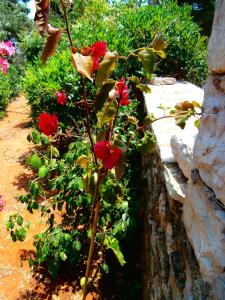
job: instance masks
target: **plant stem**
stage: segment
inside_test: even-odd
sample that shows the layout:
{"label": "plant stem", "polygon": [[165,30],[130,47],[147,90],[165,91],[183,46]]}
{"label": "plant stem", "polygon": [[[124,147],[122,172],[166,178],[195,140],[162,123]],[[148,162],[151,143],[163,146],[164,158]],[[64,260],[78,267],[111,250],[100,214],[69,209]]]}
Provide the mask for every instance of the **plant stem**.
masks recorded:
{"label": "plant stem", "polygon": [[156,119],[151,122],[151,124],[162,119],[169,118],[174,118],[174,115],[166,115],[168,116],[163,116]]}
{"label": "plant stem", "polygon": [[[89,107],[86,95],[86,91],[84,81],[84,79],[82,75],[81,76],[82,90],[83,98],[85,109],[86,125],[87,131],[91,145],[93,153],[94,153],[94,145],[93,140],[91,134],[91,126],[89,116]],[[97,160],[95,154],[94,155],[95,164],[97,164]]]}
{"label": "plant stem", "polygon": [[85,275],[85,280],[83,292],[83,300],[85,300],[86,296],[87,289],[87,285],[90,272],[91,265],[93,253],[94,251],[94,246],[96,234],[97,224],[99,214],[100,210],[100,201],[98,200],[95,207],[95,211],[93,223],[92,228],[92,234],[90,246],[89,251],[88,260]]}
{"label": "plant stem", "polygon": [[71,47],[73,47],[73,43],[70,31],[68,17],[66,10],[66,8],[65,4],[63,0],[60,0],[62,6],[65,19],[66,23],[66,33],[67,31],[68,38],[70,42]]}
{"label": "plant stem", "polygon": [[88,280],[90,272],[91,264],[94,250],[94,246],[96,234],[97,225],[100,209],[100,205],[99,188],[102,178],[101,174],[102,170],[103,169],[100,169],[98,175],[97,183],[96,184],[93,202],[93,205],[91,215],[91,220],[93,220],[92,225],[92,234],[89,251],[88,258],[88,260],[85,275],[85,281],[83,291],[83,300],[85,300],[87,289]]}

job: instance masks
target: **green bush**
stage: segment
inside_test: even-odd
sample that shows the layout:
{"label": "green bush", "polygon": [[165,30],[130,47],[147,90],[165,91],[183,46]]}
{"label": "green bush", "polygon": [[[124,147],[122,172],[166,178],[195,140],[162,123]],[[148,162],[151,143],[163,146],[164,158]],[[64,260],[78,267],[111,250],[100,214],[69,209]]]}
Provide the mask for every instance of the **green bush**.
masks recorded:
{"label": "green bush", "polygon": [[[130,8],[125,5],[120,4],[113,8],[105,8],[104,12],[98,11],[98,7],[94,7],[94,11],[91,15],[92,10],[88,9],[80,19],[74,29],[74,38],[78,46],[82,46],[79,41],[84,41],[89,45],[96,40],[105,40],[110,50],[117,49],[121,54],[125,55],[132,50],[147,44],[152,40],[157,32],[161,32],[165,38],[168,44],[168,48],[166,49],[167,57],[163,62],[159,64],[156,73],[159,75],[165,75],[174,76],[178,79],[185,79],[202,86],[207,76],[206,54],[207,38],[200,35],[200,28],[193,20],[191,15],[192,11],[191,6],[185,5],[180,8],[174,0],[164,1],[161,5],[152,5]],[[135,63],[133,69],[136,69]]]}
{"label": "green bush", "polygon": [[[88,6],[81,17],[71,28],[75,44],[79,47],[86,45],[90,45],[98,40],[105,40],[110,50],[118,50],[121,55],[125,55],[130,51],[147,44],[152,40],[157,32],[161,31],[168,44],[168,48],[166,50],[167,58],[158,64],[155,73],[159,75],[175,76],[178,79],[185,79],[190,81],[199,85],[203,84],[207,75],[207,68],[205,60],[206,50],[206,38],[200,35],[200,29],[198,25],[193,22],[191,15],[191,6],[184,5],[183,7],[178,6],[175,1],[165,1],[160,5],[156,5],[142,6],[138,8],[130,8],[123,4],[112,7],[106,4],[100,8],[98,1],[93,1],[92,6]],[[63,108],[56,104],[55,91],[64,90],[68,96],[68,103],[63,109],[66,113],[70,111],[72,102],[82,100],[77,98],[80,93],[80,88],[77,84],[79,77],[68,59],[69,53],[68,41],[63,38],[60,44],[57,52],[47,63],[44,67],[40,68],[40,58],[27,66],[24,82],[24,87],[28,100],[32,107],[33,116],[37,117],[40,112],[44,111],[51,112],[56,112],[60,117]],[[39,54],[41,47],[41,39],[34,33],[27,38],[23,39],[22,46],[29,58]],[[135,59],[129,71],[134,74],[139,69],[138,64]],[[67,118],[67,114],[65,114],[63,119]]]}
{"label": "green bush", "polygon": [[3,75],[1,71],[0,74],[0,82],[1,80],[0,89],[0,118],[4,116],[4,111],[7,105],[11,99],[19,93],[20,87],[20,72],[18,66],[14,65],[15,64],[10,64],[10,67],[7,74]]}
{"label": "green bush", "polygon": [[[80,77],[73,67],[69,57],[70,53],[67,51],[59,53],[52,57],[44,67],[40,67],[40,62],[38,59],[32,66],[31,64],[27,65],[23,82],[23,88],[26,94],[27,99],[32,108],[32,115],[35,119],[43,111],[50,113],[56,113],[59,118],[62,122],[62,125],[74,125],[71,117],[75,114],[77,119],[79,112],[79,108],[75,113],[74,103],[81,100],[80,95],[80,88],[78,84]],[[65,91],[67,98],[67,103],[65,106],[59,105],[56,101],[56,91]]]}

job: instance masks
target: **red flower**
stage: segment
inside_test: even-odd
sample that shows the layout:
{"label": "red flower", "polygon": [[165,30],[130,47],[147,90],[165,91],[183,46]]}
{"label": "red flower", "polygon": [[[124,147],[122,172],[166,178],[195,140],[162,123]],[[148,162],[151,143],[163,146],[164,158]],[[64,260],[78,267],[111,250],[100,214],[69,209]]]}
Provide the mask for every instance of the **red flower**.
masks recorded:
{"label": "red flower", "polygon": [[99,42],[95,42],[91,47],[92,51],[93,65],[93,70],[97,70],[100,62],[100,57],[105,55],[107,48],[107,46],[105,42],[103,41],[97,41]]}
{"label": "red flower", "polygon": [[66,103],[66,99],[67,101],[66,96],[63,92],[56,92],[57,99],[57,103],[59,103],[61,105],[65,105]]}
{"label": "red flower", "polygon": [[130,100],[128,98],[128,87],[123,78],[122,79],[121,78],[117,84],[116,83],[117,92],[117,96],[120,97],[120,104],[123,106],[129,105],[130,104]]}
{"label": "red flower", "polygon": [[41,113],[38,118],[38,124],[37,124],[41,131],[42,132],[46,135],[53,135],[57,132],[58,128],[58,119],[56,115],[55,114],[51,115],[47,113]]}
{"label": "red flower", "polygon": [[120,158],[122,151],[122,150],[116,147],[114,147],[107,141],[99,141],[94,147],[94,152],[97,158],[100,158],[98,159],[102,160],[103,166],[107,169],[112,169],[118,162]]}

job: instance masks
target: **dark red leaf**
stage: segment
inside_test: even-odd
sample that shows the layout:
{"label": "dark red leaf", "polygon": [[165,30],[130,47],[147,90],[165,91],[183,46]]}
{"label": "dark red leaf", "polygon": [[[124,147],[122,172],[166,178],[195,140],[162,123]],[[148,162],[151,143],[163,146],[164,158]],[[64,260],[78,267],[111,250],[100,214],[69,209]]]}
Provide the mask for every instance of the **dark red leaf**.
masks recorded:
{"label": "dark red leaf", "polygon": [[39,31],[39,32],[43,38],[47,27],[48,22],[48,18],[50,9],[50,0],[37,0],[35,1],[36,9],[35,17],[34,19]]}
{"label": "dark red leaf", "polygon": [[55,28],[50,25],[48,25],[48,30],[47,28],[48,36],[47,41],[44,49],[42,55],[42,63],[45,64],[48,58],[54,54],[56,50],[58,43],[61,37],[62,30],[57,28]]}

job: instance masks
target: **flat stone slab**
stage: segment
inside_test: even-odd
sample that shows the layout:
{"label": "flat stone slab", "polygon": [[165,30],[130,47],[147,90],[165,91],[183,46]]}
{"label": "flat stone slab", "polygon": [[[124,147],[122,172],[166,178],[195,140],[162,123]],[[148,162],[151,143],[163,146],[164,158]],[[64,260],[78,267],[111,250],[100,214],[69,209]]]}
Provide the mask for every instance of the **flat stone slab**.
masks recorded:
{"label": "flat stone slab", "polygon": [[[200,88],[188,82],[184,81],[178,81],[172,85],[162,85],[164,84],[156,85],[150,85],[152,92],[145,95],[145,101],[147,113],[153,113],[156,118],[159,118],[169,114],[169,113],[159,108],[160,105],[167,107],[173,108],[176,104],[186,100],[187,101],[196,101],[202,104],[204,95],[203,89]],[[173,155],[171,148],[170,140],[173,135],[182,137],[184,143],[188,145],[192,150],[194,142],[198,129],[194,125],[195,118],[193,117],[188,120],[186,127],[183,130],[175,124],[174,118],[168,118],[162,119],[153,123],[152,127],[158,141],[158,145],[161,155],[162,160],[165,162],[176,162]]]}

